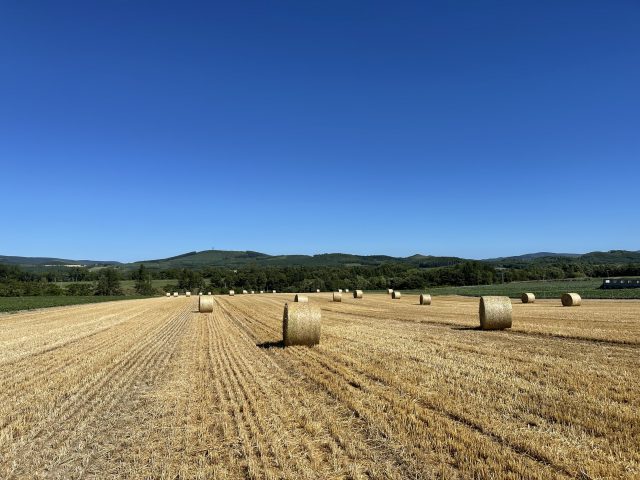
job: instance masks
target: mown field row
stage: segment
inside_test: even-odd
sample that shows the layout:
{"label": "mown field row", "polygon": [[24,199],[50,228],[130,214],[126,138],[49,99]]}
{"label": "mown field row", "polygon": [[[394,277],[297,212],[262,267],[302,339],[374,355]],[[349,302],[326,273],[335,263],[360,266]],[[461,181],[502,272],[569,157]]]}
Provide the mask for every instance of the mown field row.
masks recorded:
{"label": "mown field row", "polygon": [[281,347],[283,305],[292,295],[262,295],[216,296],[214,313],[197,313],[197,298],[156,298],[0,315],[0,478],[245,478],[264,479],[549,478],[637,478],[640,474],[640,384],[635,381],[640,367],[640,302],[585,301],[580,308],[564,308],[549,300],[526,305],[513,302],[514,325],[510,331],[477,331],[477,298],[436,297],[432,306],[419,306],[415,295],[392,301],[387,295],[366,295],[361,301],[344,296],[342,304],[330,302],[330,294],[310,294],[310,301],[323,310],[322,341],[317,347]]}

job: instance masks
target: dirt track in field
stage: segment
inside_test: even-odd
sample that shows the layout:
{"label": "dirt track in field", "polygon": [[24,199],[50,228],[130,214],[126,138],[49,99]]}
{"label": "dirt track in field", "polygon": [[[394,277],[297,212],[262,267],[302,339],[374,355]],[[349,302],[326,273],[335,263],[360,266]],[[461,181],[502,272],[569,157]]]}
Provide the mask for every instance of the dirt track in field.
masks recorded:
{"label": "dirt track in field", "polygon": [[581,307],[562,308],[557,301],[539,301],[531,305],[514,304],[514,327],[506,332],[477,331],[477,299],[435,296],[433,306],[418,306],[418,296],[405,296],[400,300],[367,293],[362,301],[343,295],[343,303],[330,302],[331,294],[310,294],[310,301],[321,307],[324,320],[321,346],[280,348],[282,308],[294,295],[280,294],[217,296],[213,314],[196,313],[197,298],[163,298],[67,307],[0,316],[0,478],[381,478],[639,478],[640,467],[640,301],[585,301]]}

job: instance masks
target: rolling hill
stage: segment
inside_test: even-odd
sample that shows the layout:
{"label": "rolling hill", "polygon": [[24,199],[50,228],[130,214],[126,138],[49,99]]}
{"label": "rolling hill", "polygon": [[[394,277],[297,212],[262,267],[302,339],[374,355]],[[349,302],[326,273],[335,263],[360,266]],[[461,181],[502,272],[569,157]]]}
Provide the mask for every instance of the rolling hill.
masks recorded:
{"label": "rolling hill", "polygon": [[409,257],[396,257],[380,255],[365,256],[340,253],[330,253],[314,255],[279,255],[275,256],[253,251],[234,251],[209,250],[198,252],[193,252],[173,257],[135,262],[131,265],[143,263],[148,267],[165,268],[192,268],[208,266],[239,267],[251,264],[258,266],[361,266],[380,265],[386,263],[404,262],[424,266],[439,266],[450,265],[464,261],[464,259],[453,257],[440,257],[417,255]]}
{"label": "rolling hill", "polygon": [[[408,257],[397,257],[382,255],[359,255],[339,253],[328,253],[313,255],[270,255],[256,251],[206,250],[201,252],[194,251],[166,258],[145,260],[129,263],[121,263],[116,261],[64,259],[49,257],[0,256],[0,264],[16,265],[22,267],[41,268],[47,266],[82,265],[93,267],[112,265],[122,268],[136,268],[142,263],[147,267],[160,269],[179,268],[224,267],[237,268],[249,265],[282,267],[287,266],[373,266],[391,263],[404,263],[426,268],[454,265],[468,260],[460,257],[445,257],[416,254]],[[509,257],[504,257],[482,260],[484,262],[497,266],[529,265],[533,263],[545,264],[563,262],[579,262],[593,264],[617,264],[640,263],[640,251],[613,250],[606,252],[593,252],[582,254],[541,252]]]}
{"label": "rolling hill", "polygon": [[37,266],[54,266],[75,265],[92,266],[115,265],[122,265],[121,262],[113,261],[81,260],[64,259],[48,257],[33,257],[11,256],[4,256],[0,255],[0,264],[30,267]]}

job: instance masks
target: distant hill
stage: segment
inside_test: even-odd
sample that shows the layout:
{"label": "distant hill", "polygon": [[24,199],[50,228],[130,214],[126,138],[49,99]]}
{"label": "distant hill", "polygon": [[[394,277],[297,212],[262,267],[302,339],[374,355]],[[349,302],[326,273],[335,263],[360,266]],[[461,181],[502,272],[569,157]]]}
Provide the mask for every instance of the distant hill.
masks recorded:
{"label": "distant hill", "polygon": [[[6,264],[42,268],[47,266],[82,265],[93,267],[98,267],[106,265],[113,265],[125,268],[135,268],[143,262],[147,267],[164,269],[175,268],[229,267],[236,268],[248,265],[265,266],[374,266],[392,263],[404,263],[423,268],[429,268],[454,265],[468,260],[460,257],[442,257],[417,254],[407,257],[397,257],[382,255],[359,255],[339,253],[329,253],[314,255],[273,255],[252,251],[207,250],[198,252],[194,251],[166,258],[145,260],[131,263],[122,263],[114,261],[88,260],[78,260],[43,257],[0,256],[0,264]],[[640,251],[613,250],[608,252],[592,252],[583,254],[540,252],[516,256],[481,260],[495,266],[507,266],[556,263],[560,261],[582,262],[592,264],[617,264],[640,263]]]}
{"label": "distant hill", "polygon": [[640,251],[613,250],[606,252],[591,252],[583,254],[561,253],[542,252],[510,257],[506,257],[484,260],[493,264],[501,264],[501,265],[525,263],[553,263],[562,260],[566,260],[577,261],[581,263],[598,264],[617,264],[640,263]]}
{"label": "distant hill", "polygon": [[484,261],[488,262],[517,261],[529,261],[547,257],[558,258],[562,257],[567,258],[578,258],[582,256],[582,254],[568,253],[539,252],[538,252],[532,253],[515,256],[486,259]]}
{"label": "distant hill", "polygon": [[10,256],[4,256],[0,255],[0,264],[24,266],[26,267],[33,266],[40,266],[51,265],[55,266],[74,265],[92,266],[113,265],[123,265],[119,262],[115,261],[79,260],[63,259],[58,258],[44,257],[32,257]]}
{"label": "distant hill", "polygon": [[623,264],[640,262],[640,251],[613,250],[606,252],[590,252],[579,257],[582,262],[594,264],[615,263]]}
{"label": "distant hill", "polygon": [[234,267],[239,267],[251,264],[262,266],[357,266],[378,265],[397,262],[410,263],[422,266],[437,266],[450,265],[462,262],[464,259],[453,257],[439,257],[416,255],[409,257],[396,257],[380,255],[365,256],[339,253],[332,253],[313,255],[279,255],[275,256],[253,251],[236,251],[208,250],[200,252],[193,252],[173,257],[135,262],[133,266],[143,263],[148,267],[167,268],[189,268],[209,266]]}

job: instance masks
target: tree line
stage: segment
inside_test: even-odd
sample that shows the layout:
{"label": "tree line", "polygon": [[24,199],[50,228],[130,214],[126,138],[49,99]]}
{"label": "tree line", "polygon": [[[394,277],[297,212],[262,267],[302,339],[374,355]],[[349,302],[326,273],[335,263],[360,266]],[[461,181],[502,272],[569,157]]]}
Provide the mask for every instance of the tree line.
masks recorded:
{"label": "tree line", "polygon": [[[487,262],[465,261],[455,265],[427,268],[401,263],[387,263],[376,266],[303,266],[278,267],[248,266],[235,269],[224,267],[207,267],[199,269],[151,269],[142,264],[133,270],[106,268],[91,270],[84,268],[72,268],[66,273],[69,283],[63,287],[55,283],[61,274],[53,272],[26,271],[16,266],[0,265],[0,296],[57,295],[123,295],[121,280],[134,280],[134,292],[140,295],[152,295],[176,291],[210,291],[221,294],[231,289],[263,291],[277,290],[281,292],[332,291],[342,288],[373,290],[383,290],[389,288],[404,290],[423,289],[438,286],[457,286],[491,284],[516,281],[565,279],[570,278],[640,275],[640,264],[615,265],[611,264],[595,265],[569,259],[553,262],[546,261],[497,266]],[[166,279],[167,283],[158,289],[153,286],[153,279],[158,280]]]}

